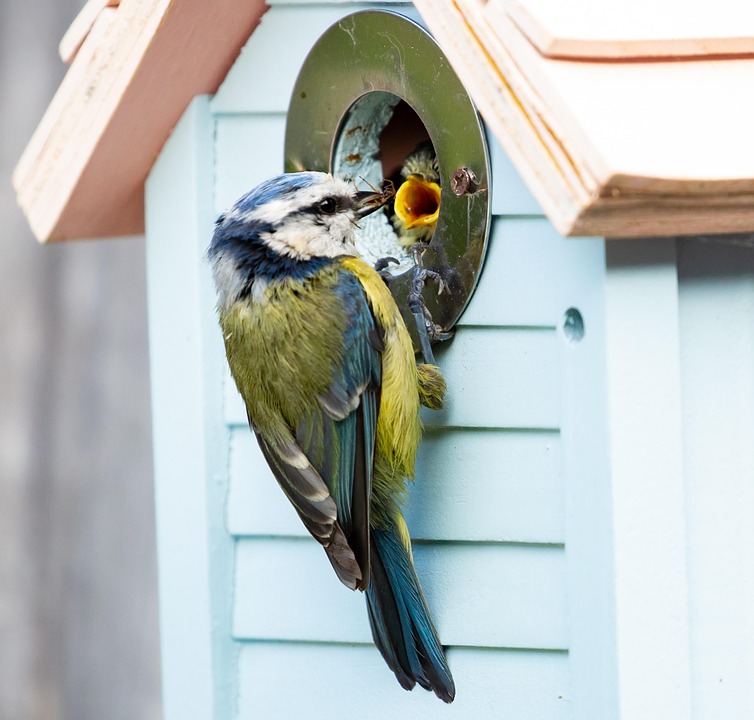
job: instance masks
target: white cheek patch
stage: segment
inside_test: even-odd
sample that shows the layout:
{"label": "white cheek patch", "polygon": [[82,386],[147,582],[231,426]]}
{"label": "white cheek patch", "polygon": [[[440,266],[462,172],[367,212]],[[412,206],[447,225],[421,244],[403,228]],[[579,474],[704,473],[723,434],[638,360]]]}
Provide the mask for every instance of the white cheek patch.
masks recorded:
{"label": "white cheek patch", "polygon": [[309,260],[315,257],[332,257],[357,254],[354,242],[354,226],[352,220],[352,213],[339,213],[327,218],[324,225],[316,223],[312,216],[308,214],[293,218],[274,232],[262,233],[259,237],[275,252],[299,260]]}
{"label": "white cheek patch", "polygon": [[308,238],[312,232],[310,218],[298,217],[288,221],[285,225],[274,231],[260,234],[261,239],[275,252],[288,257],[301,260],[309,260],[312,256],[309,245]]}
{"label": "white cheek patch", "polygon": [[327,239],[321,246],[315,244],[314,254],[329,257],[335,257],[339,255],[353,255],[357,254],[354,235],[355,227],[353,214],[350,212],[342,212],[328,218],[328,226]]}

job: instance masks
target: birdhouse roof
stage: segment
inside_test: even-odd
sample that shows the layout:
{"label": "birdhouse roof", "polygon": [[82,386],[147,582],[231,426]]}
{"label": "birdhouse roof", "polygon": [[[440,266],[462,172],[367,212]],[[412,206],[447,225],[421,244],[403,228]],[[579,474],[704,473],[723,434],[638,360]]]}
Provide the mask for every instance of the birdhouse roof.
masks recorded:
{"label": "birdhouse roof", "polygon": [[[637,236],[754,231],[754,144],[750,139],[754,113],[754,6],[734,0],[696,6],[679,0],[468,0],[415,0],[416,6],[496,136],[554,224],[564,234]],[[72,65],[15,170],[13,183],[36,237],[43,241],[142,233],[144,181],[157,154],[193,96],[216,91],[267,6],[260,0],[89,0],[61,43],[61,56]]]}

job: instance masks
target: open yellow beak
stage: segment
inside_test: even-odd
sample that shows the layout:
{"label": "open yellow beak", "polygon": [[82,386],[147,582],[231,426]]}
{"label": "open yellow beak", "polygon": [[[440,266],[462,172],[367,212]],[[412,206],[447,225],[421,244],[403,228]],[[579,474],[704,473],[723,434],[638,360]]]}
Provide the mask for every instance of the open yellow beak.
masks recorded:
{"label": "open yellow beak", "polygon": [[402,183],[395,195],[395,213],[407,229],[430,226],[436,223],[439,216],[441,188],[436,183],[427,181],[420,175],[412,174]]}

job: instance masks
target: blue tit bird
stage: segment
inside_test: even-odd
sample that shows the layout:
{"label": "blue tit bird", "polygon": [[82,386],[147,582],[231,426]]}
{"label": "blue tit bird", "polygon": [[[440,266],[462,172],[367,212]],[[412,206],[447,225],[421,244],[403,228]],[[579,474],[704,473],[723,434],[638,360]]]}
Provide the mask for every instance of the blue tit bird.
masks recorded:
{"label": "blue tit bird", "polygon": [[440,175],[437,157],[431,142],[425,141],[417,146],[405,159],[400,171],[402,180],[398,186],[394,202],[394,214],[392,221],[402,245],[411,245],[418,242],[429,242],[434,232],[439,215],[441,189],[439,184]]}
{"label": "blue tit bird", "polygon": [[311,535],[322,545],[339,580],[349,588],[365,591],[371,631],[378,649],[403,688],[410,690],[417,684],[450,703],[455,695],[454,682],[413,565],[411,542],[401,509],[406,495],[406,481],[412,479],[421,432],[419,406],[441,407],[445,383],[437,367],[416,364],[412,343],[397,306],[379,273],[358,258],[353,238],[359,219],[379,208],[386,197],[357,191],[343,180],[318,172],[299,172],[272,178],[248,193],[218,219],[208,253],[218,296],[218,311],[229,367],[247,410],[249,424],[276,479]]}

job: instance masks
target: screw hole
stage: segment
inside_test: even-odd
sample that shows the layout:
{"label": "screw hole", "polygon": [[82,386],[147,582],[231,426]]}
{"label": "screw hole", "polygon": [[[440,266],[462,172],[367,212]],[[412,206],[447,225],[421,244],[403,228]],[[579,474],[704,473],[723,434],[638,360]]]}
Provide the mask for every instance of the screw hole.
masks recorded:
{"label": "screw hole", "polygon": [[578,309],[572,307],[565,312],[563,324],[563,332],[567,340],[572,343],[580,342],[584,336],[585,330],[583,317]]}

